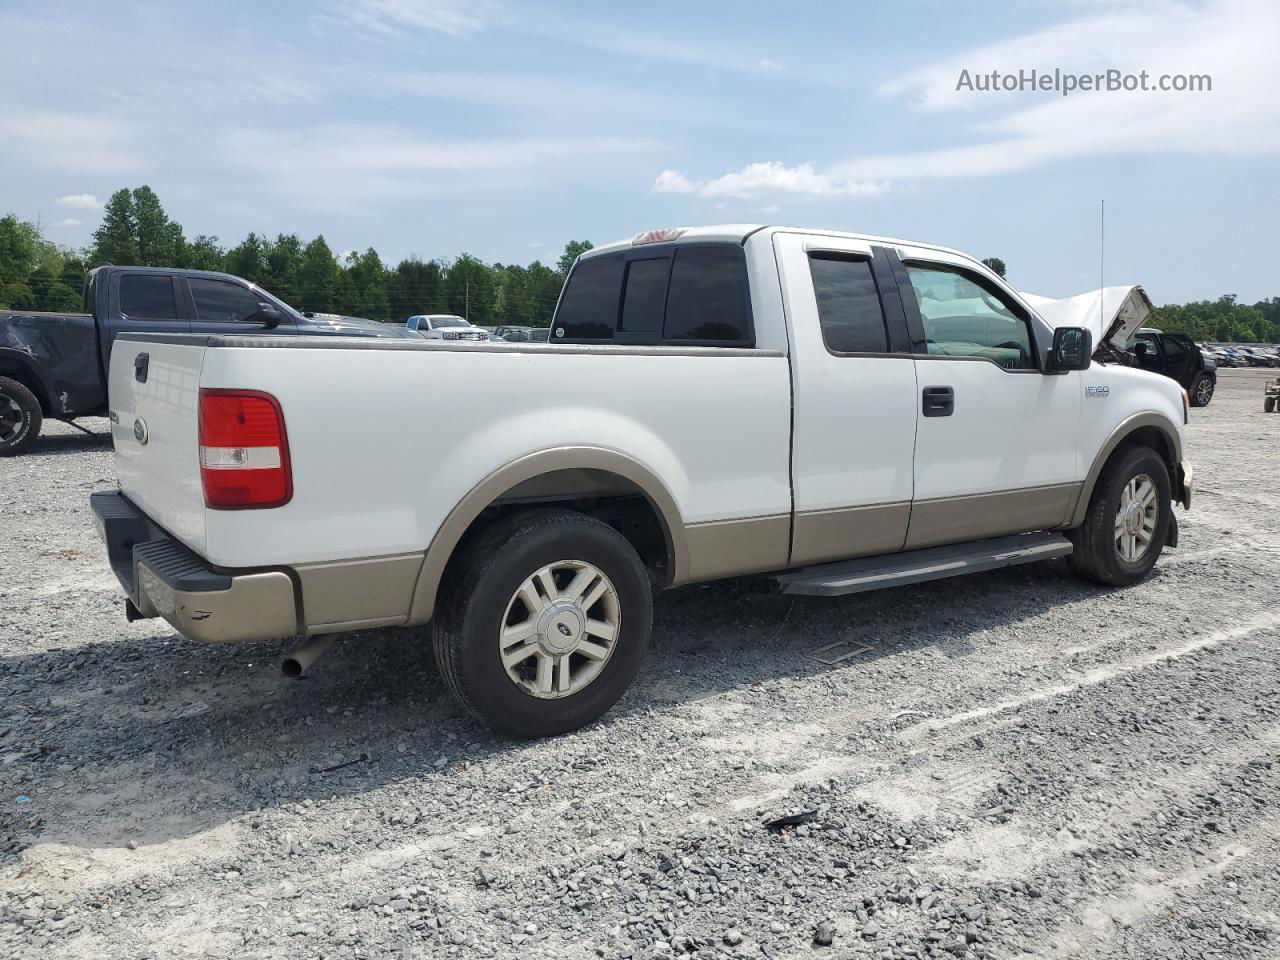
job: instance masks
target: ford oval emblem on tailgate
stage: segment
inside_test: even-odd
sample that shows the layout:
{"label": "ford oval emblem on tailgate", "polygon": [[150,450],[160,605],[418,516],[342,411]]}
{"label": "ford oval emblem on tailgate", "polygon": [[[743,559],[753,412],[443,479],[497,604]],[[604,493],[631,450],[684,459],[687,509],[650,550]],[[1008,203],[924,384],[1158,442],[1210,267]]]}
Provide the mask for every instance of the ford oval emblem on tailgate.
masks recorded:
{"label": "ford oval emblem on tailgate", "polygon": [[147,425],[143,419],[139,418],[134,420],[133,431],[136,440],[141,444],[145,445],[148,441],[149,436]]}

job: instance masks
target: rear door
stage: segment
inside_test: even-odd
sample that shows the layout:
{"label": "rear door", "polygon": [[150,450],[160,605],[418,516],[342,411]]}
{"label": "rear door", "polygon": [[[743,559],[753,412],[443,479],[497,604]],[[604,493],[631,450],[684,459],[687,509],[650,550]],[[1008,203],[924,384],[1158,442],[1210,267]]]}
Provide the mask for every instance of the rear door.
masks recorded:
{"label": "rear door", "polygon": [[191,320],[190,329],[194,332],[219,334],[234,333],[256,333],[287,334],[296,333],[296,328],[288,314],[282,313],[282,322],[271,326],[257,317],[262,300],[255,292],[244,285],[220,278],[189,276],[182,279],[187,294]]}
{"label": "rear door", "polygon": [[912,340],[919,391],[915,399],[916,433],[913,501],[906,547],[910,549],[1053,527],[1063,523],[1084,474],[1078,446],[1083,391],[1080,372],[1043,372],[1040,367],[1042,351],[1029,313],[1016,297],[961,256],[926,248],[901,247],[893,262]]}
{"label": "rear door", "polygon": [[130,332],[159,333],[185,333],[189,331],[189,323],[183,306],[182,293],[174,276],[162,273],[122,271],[111,275],[108,293],[109,336],[104,356],[104,369],[108,369],[114,340],[118,334]]}
{"label": "rear door", "polygon": [[917,393],[916,372],[906,335],[901,305],[884,249],[856,240],[777,232],[774,236],[775,253],[780,269],[791,347],[794,404],[792,465],[794,509],[791,565],[900,550],[906,537],[912,495]]}
{"label": "rear door", "polygon": [[1192,374],[1199,366],[1199,351],[1188,338],[1162,333],[1159,338],[1164,354],[1165,375],[1175,379],[1185,387],[1189,386]]}

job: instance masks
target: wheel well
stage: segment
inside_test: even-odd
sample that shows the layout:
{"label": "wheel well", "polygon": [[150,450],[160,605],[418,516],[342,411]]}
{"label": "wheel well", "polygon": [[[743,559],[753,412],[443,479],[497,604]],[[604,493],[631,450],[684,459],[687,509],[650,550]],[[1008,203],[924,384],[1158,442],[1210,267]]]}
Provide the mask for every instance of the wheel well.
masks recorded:
{"label": "wheel well", "polygon": [[661,513],[639,486],[626,478],[602,470],[573,468],[542,474],[517,484],[484,509],[471,523],[454,549],[450,561],[485,528],[496,520],[517,512],[549,506],[570,509],[596,518],[614,528],[631,543],[657,583],[663,585],[671,581],[673,563],[671,534]]}
{"label": "wheel well", "polygon": [[1171,478],[1176,480],[1177,460],[1173,446],[1166,434],[1155,426],[1144,426],[1136,429],[1125,437],[1108,459],[1113,459],[1125,446],[1145,446],[1154,449],[1161,457],[1169,468]]}
{"label": "wheel well", "polygon": [[7,377],[23,384],[33,393],[39,403],[43,416],[48,416],[50,412],[49,399],[46,394],[43,385],[32,369],[28,365],[8,357],[0,357],[0,376]]}

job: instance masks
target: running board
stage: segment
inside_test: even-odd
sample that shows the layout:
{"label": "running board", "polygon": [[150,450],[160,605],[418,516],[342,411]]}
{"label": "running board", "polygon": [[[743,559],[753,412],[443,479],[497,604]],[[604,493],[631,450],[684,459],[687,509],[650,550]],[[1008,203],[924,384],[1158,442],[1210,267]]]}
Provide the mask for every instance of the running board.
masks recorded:
{"label": "running board", "polygon": [[1055,533],[1032,533],[917,550],[889,555],[835,562],[804,568],[776,576],[783,593],[816,596],[835,596],[917,583],[1066,556],[1072,552],[1073,546],[1065,536]]}

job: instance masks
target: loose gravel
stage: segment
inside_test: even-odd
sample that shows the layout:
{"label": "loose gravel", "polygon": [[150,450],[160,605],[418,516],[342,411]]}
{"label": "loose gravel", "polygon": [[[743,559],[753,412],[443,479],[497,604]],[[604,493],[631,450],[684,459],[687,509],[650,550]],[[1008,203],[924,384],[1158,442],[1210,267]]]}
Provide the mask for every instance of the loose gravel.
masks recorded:
{"label": "loose gravel", "polygon": [[[506,741],[467,720],[445,694],[422,631],[377,632],[345,639],[301,681],[279,677],[280,645],[199,647],[154,620],[128,625],[87,505],[88,493],[113,485],[110,444],[54,423],[29,456],[0,462],[0,956],[21,958],[838,957],[1280,957],[1280,416],[1262,413],[1262,373],[1224,371],[1212,406],[1193,412],[1187,447],[1198,471],[1194,510],[1179,515],[1182,540],[1143,585],[1114,592],[1077,581],[1057,562],[835,600],[782,597],[743,580],[671,591],[656,602],[655,648],[634,689],[602,722],[575,734],[537,743]],[[832,667],[813,662],[805,652],[842,639],[871,649]]]}

